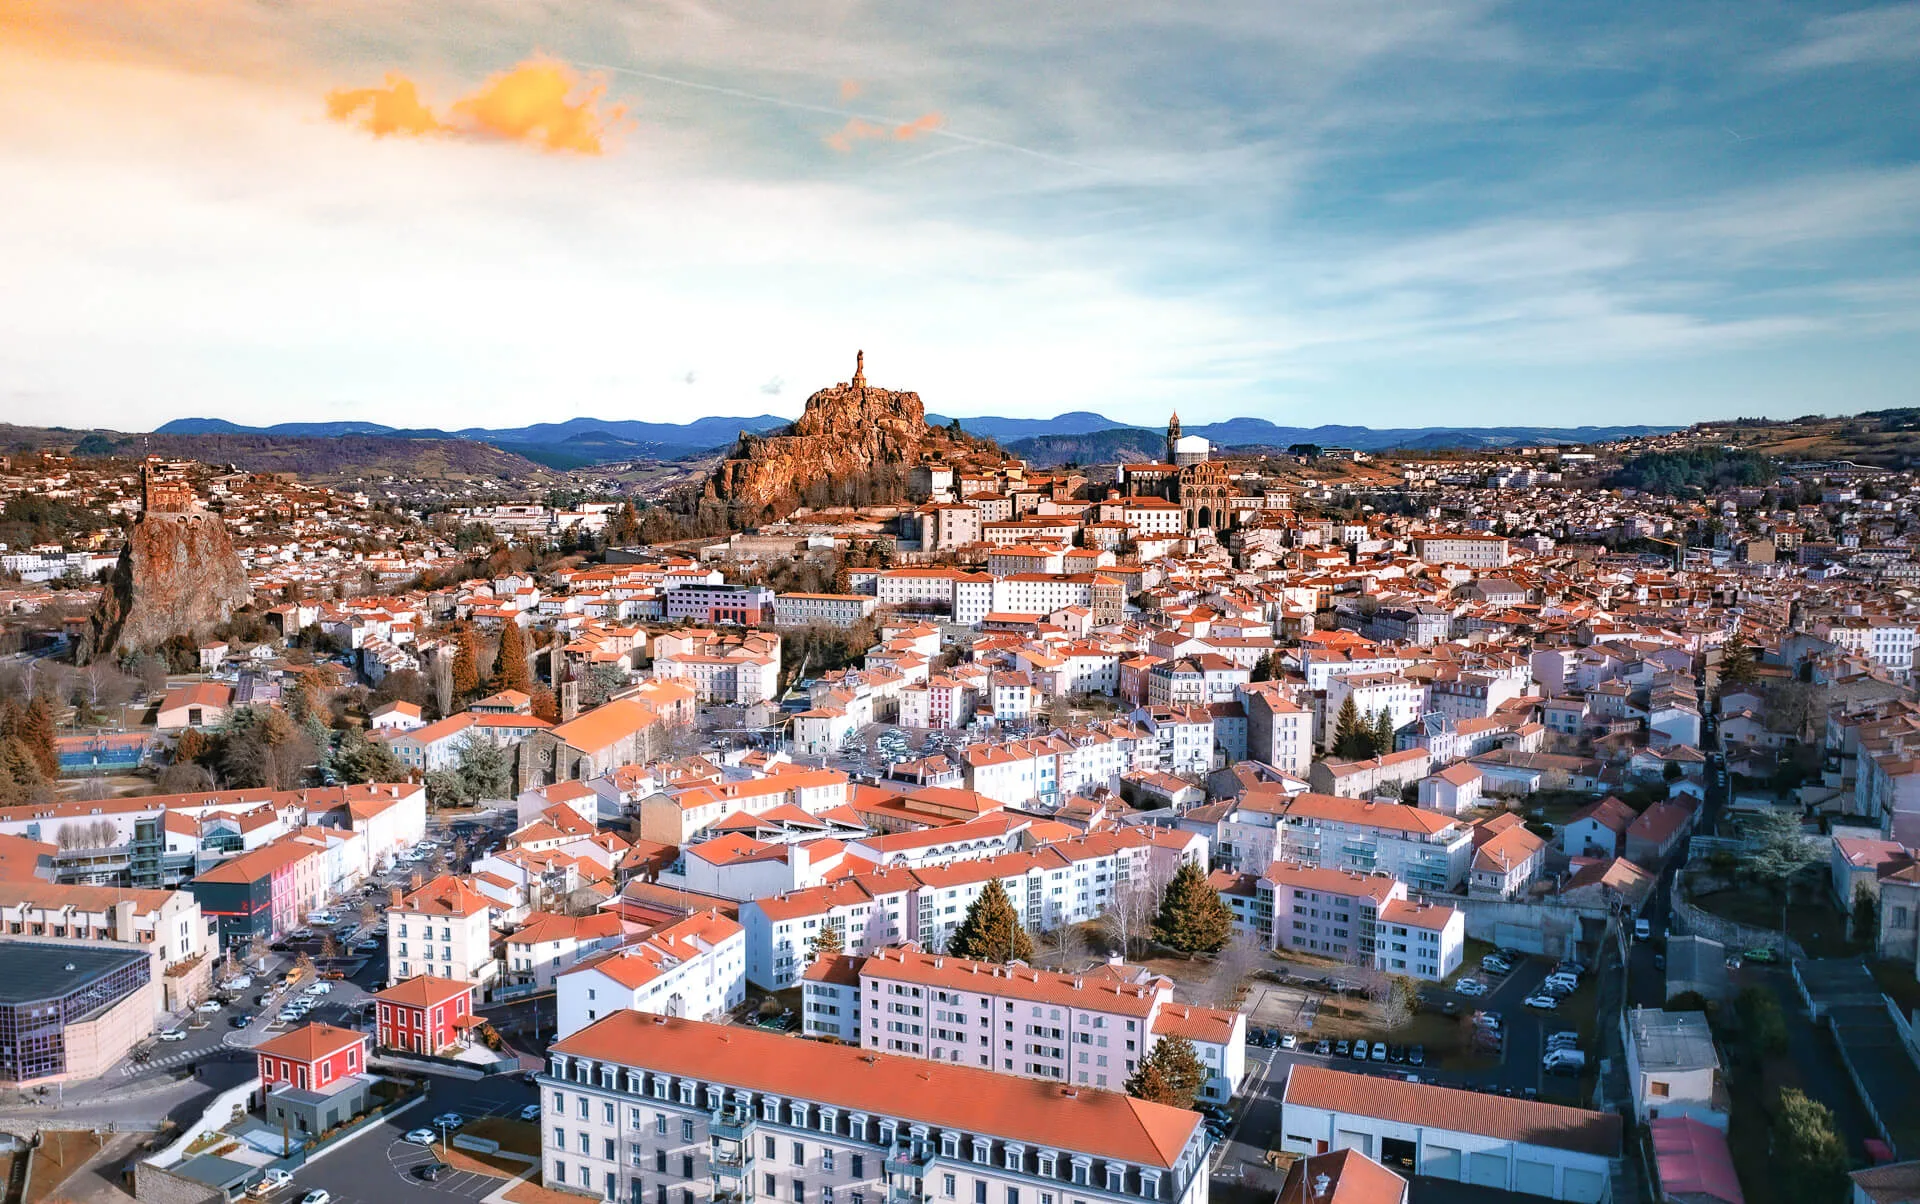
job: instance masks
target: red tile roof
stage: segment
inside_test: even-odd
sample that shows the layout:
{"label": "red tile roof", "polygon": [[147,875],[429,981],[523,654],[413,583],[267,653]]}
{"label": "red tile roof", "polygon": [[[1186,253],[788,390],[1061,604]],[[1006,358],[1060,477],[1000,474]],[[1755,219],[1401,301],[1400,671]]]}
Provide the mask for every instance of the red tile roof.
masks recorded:
{"label": "red tile roof", "polygon": [[1620,1152],[1622,1124],[1619,1115],[1425,1084],[1413,1084],[1382,1077],[1356,1074],[1299,1063],[1289,1073],[1282,1104],[1369,1117],[1606,1157],[1616,1156]]}
{"label": "red tile roof", "polygon": [[428,975],[421,975],[403,981],[376,993],[373,998],[390,1003],[414,1007],[428,1007],[444,1003],[472,992],[473,984],[462,980]]}
{"label": "red tile roof", "polygon": [[367,1033],[344,1029],[318,1022],[313,1022],[279,1035],[254,1047],[256,1054],[273,1056],[306,1063],[313,1063],[354,1045],[364,1045],[369,1038]]}
{"label": "red tile roof", "polygon": [[552,1045],[553,1052],[703,1079],[739,1089],[814,1101],[848,1110],[898,1116],[933,1125],[1168,1169],[1174,1168],[1201,1121],[1195,1113],[1110,1092],[1004,1075],[991,1071],[796,1039],[737,1025],[722,1025],[622,1011]]}

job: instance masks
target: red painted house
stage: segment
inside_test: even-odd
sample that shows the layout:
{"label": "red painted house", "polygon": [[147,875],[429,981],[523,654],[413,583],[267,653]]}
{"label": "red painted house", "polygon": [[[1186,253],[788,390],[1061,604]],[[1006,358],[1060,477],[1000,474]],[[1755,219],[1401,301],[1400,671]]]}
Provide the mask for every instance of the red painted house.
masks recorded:
{"label": "red painted house", "polygon": [[296,1132],[317,1134],[330,1129],[367,1109],[372,1078],[367,1074],[368,1034],[319,1023],[310,1023],[255,1046],[262,1091],[262,1111],[270,1120],[282,1122]]}
{"label": "red painted house", "polygon": [[402,981],[374,995],[377,1042],[383,1048],[434,1054],[458,1043],[474,1022],[472,1006],[473,984],[461,980],[422,975]]}

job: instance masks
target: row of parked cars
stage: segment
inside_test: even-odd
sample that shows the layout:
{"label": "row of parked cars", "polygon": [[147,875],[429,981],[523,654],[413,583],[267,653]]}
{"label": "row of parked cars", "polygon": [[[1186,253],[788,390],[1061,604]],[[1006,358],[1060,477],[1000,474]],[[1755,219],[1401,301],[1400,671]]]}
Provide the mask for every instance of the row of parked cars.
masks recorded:
{"label": "row of parked cars", "polygon": [[1339,1056],[1346,1056],[1358,1060],[1423,1066],[1426,1060],[1424,1045],[1403,1046],[1390,1044],[1384,1041],[1370,1041],[1362,1039],[1350,1043],[1345,1040],[1335,1042],[1333,1052]]}
{"label": "row of parked cars", "polygon": [[1525,1006],[1539,1010],[1555,1011],[1561,1000],[1575,992],[1586,969],[1583,964],[1571,960],[1559,963],[1535,992],[1524,1000]]}

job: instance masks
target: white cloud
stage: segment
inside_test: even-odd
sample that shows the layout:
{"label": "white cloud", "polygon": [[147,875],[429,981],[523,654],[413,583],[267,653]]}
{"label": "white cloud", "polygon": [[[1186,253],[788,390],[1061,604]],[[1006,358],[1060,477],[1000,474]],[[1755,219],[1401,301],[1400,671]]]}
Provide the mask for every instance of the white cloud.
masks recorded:
{"label": "white cloud", "polygon": [[1909,1],[1816,18],[1807,24],[1805,40],[1773,57],[1774,66],[1788,70],[1820,69],[1863,63],[1920,60],[1920,4]]}

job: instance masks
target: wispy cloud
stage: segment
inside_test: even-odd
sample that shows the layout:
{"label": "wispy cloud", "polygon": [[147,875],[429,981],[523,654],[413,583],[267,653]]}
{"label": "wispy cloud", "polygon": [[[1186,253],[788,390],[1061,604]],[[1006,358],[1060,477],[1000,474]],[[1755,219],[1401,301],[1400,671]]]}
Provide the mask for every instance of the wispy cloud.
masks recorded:
{"label": "wispy cloud", "polygon": [[1920,60],[1920,3],[1905,2],[1816,18],[1808,23],[1803,41],[1778,53],[1772,60],[1775,66],[1789,70],[1821,69],[1863,63]]}

